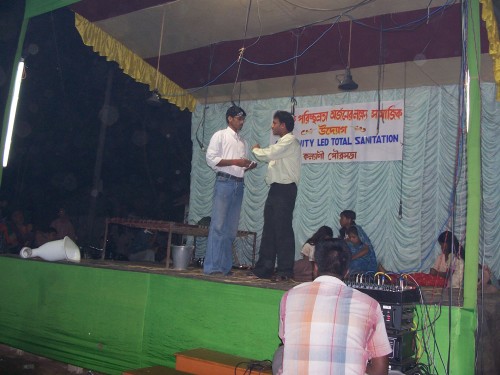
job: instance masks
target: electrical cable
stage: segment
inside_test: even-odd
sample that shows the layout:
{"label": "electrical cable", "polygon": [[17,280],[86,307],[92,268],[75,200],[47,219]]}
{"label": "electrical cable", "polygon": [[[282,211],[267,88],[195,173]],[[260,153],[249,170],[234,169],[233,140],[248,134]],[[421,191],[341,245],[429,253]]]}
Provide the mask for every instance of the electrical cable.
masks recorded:
{"label": "electrical cable", "polygon": [[272,369],[272,361],[270,360],[263,360],[261,361],[242,361],[237,363],[234,368],[234,374],[237,375],[238,369],[242,369],[243,368],[239,366],[245,365],[246,366],[245,370],[243,374],[244,375],[248,374],[249,375],[253,373],[253,371],[258,371],[259,375],[260,374],[264,371]]}
{"label": "electrical cable", "polygon": [[262,34],[262,23],[260,11],[260,0],[257,0],[257,14],[259,22],[259,35],[256,40],[256,41],[251,44],[247,47],[246,48],[247,50],[255,45],[260,41]]}
{"label": "electrical cable", "polygon": [[[327,12],[332,12],[346,10],[351,8],[350,6],[346,7],[336,8],[331,9],[321,8],[317,8],[309,7],[299,4],[293,2],[289,0],[281,0],[293,6],[301,9],[314,11]],[[363,3],[363,5],[376,1],[377,0],[365,0],[361,2]]]}
{"label": "electrical cable", "polygon": [[[298,28],[305,28],[319,23],[323,23],[330,20],[335,20],[326,30],[298,55],[298,58],[302,56],[320,40],[336,24],[344,16],[349,18],[355,23],[367,28],[385,32],[394,31],[407,31],[406,28],[408,25],[424,23],[438,13],[445,10],[456,2],[456,0],[449,0],[443,5],[437,8],[425,16],[394,28],[385,28],[380,29],[363,23],[350,16],[349,13],[358,8],[369,3],[374,0],[363,0],[351,7],[349,7],[347,11],[341,14],[301,26]],[[214,83],[237,63],[240,65],[243,60],[251,64],[259,66],[274,66],[290,62],[297,57],[294,56],[277,62],[269,63],[263,63],[250,60],[244,57],[244,49],[240,50],[240,55],[212,80],[197,88],[189,90],[184,90],[183,94],[171,94],[168,96],[175,97],[189,95],[195,93],[204,88]],[[234,86],[237,82],[236,78]],[[257,40],[257,42],[260,38],[260,35]],[[237,76],[239,75],[239,70]]]}
{"label": "electrical cable", "polygon": [[[401,170],[400,181],[400,198],[398,214],[398,218],[401,220],[403,216],[403,205],[402,201],[403,197],[403,187],[404,165],[404,152],[405,146],[404,148],[405,136],[405,126],[403,129],[403,143],[401,144],[402,148]],[[403,108],[404,112],[403,119],[403,123],[406,123],[406,104],[407,82],[407,69],[406,71],[407,66],[407,62],[405,60],[404,65],[404,79],[403,102]]]}
{"label": "electrical cable", "polygon": [[378,111],[377,120],[377,130],[376,135],[379,135],[380,127],[380,123],[381,115],[380,117],[381,105],[381,92],[382,88],[381,86],[384,78],[385,57],[385,53],[383,43],[384,43],[383,32],[383,18],[381,21],[379,37],[379,57],[377,81],[377,107]]}
{"label": "electrical cable", "polygon": [[[480,308],[481,313],[476,323],[478,328],[475,336],[475,365],[476,373],[483,373],[484,367],[484,360],[480,361],[481,366],[478,370],[478,354],[482,353],[481,346],[483,334],[483,327],[485,323],[485,318],[484,314],[485,308],[484,303],[485,295],[485,285],[484,281],[485,271],[485,252],[483,239],[485,238],[485,226],[481,222],[481,230],[479,250],[481,254],[481,276],[480,280],[481,284],[480,293],[480,299],[481,303]],[[481,198],[480,196],[481,208],[481,217],[483,217],[485,210],[485,201],[483,184],[485,183],[481,177],[480,182],[481,186],[480,190]],[[480,44],[478,41],[478,36],[475,31],[473,35],[474,46],[474,50],[480,52]],[[484,138],[483,127],[480,128],[481,134],[481,142]],[[479,73],[480,67],[476,65],[475,70]],[[480,75],[478,74],[479,87],[481,84]],[[477,28],[473,25],[474,32]],[[474,22],[474,16],[470,19]],[[482,153],[482,147],[480,147],[480,153]],[[482,96],[480,90],[478,95]],[[469,1],[468,4],[472,4]]]}
{"label": "electrical cable", "polygon": [[295,106],[297,105],[297,101],[295,97],[295,91],[297,75],[298,57],[299,40],[300,38],[301,33],[297,33],[296,35],[295,33],[296,41],[295,55],[294,66],[294,76],[292,81],[292,85],[291,110],[291,114],[294,115],[295,113]]}
{"label": "electrical cable", "polygon": [[280,65],[286,63],[287,63],[293,60],[297,57],[301,57],[310,49],[317,43],[321,40],[322,37],[328,33],[339,20],[340,20],[341,16],[336,16],[337,20],[324,31],[307,47],[297,56],[293,56],[283,60],[277,62],[269,63],[259,63],[248,59],[243,57],[243,60],[253,65],[260,66],[273,66]]}
{"label": "electrical cable", "polygon": [[[208,96],[208,92],[209,88],[210,87],[206,86],[204,102],[204,107],[202,117],[196,131],[196,139],[201,150],[204,151],[204,145],[203,143],[205,135],[205,123],[207,106]],[[212,67],[215,47],[213,45],[210,45],[210,59],[209,64],[207,81],[210,81]],[[199,132],[200,126],[202,129],[202,134],[201,141],[199,137]]]}
{"label": "electrical cable", "polygon": [[159,73],[161,54],[163,37],[164,27],[165,17],[166,11],[166,7],[167,6],[163,5],[163,10],[161,27],[160,34],[159,48],[158,55],[156,71],[155,88],[157,91],[158,87],[159,77]]}
{"label": "electrical cable", "polygon": [[[253,0],[249,0],[248,8],[245,25],[243,44],[239,51],[239,55],[237,61],[239,62],[237,71],[233,88],[231,95],[231,103],[235,104],[234,103],[234,93],[236,86],[237,85],[242,63],[245,50],[245,45],[248,29],[249,18],[251,9],[252,1]],[[242,85],[240,81],[239,88],[238,101],[238,105],[239,105],[241,98],[241,89]]]}
{"label": "electrical cable", "polygon": [[54,12],[50,12],[50,16],[52,32],[54,40],[54,45],[56,53],[56,59],[57,69],[60,81],[62,92],[63,93],[62,98],[67,98],[65,85],[63,77],[63,72],[60,60],[60,54],[58,46],[57,34],[55,28],[54,19],[54,15],[53,17]]}
{"label": "electrical cable", "polygon": [[[401,31],[409,31],[414,30],[419,27],[426,23],[431,18],[453,5],[457,0],[448,0],[446,3],[432,11],[427,11],[425,16],[419,18],[408,22],[404,24],[393,27],[383,29],[384,32]],[[375,30],[379,30],[378,28],[353,19],[353,22],[359,25]]]}

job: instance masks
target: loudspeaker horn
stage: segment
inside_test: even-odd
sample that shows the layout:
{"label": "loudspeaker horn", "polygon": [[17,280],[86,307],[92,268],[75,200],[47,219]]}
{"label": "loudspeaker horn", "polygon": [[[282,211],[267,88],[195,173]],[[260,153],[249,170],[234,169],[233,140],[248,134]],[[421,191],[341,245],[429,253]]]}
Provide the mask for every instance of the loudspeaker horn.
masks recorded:
{"label": "loudspeaker horn", "polygon": [[81,258],[79,247],[67,236],[60,240],[51,241],[44,244],[38,248],[34,249],[27,247],[22,248],[19,255],[23,258],[28,258],[39,257],[48,261],[56,261],[65,260],[79,263]]}
{"label": "loudspeaker horn", "polygon": [[344,78],[340,84],[339,84],[338,88],[345,91],[350,91],[355,90],[358,88],[358,84],[353,81],[351,73],[349,68],[346,68]]}

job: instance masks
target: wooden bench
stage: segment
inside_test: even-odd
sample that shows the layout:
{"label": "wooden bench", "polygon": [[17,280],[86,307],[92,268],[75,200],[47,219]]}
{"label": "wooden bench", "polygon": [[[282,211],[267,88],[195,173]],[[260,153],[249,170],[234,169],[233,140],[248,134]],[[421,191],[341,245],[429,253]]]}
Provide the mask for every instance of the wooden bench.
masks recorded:
{"label": "wooden bench", "polygon": [[251,373],[260,374],[272,374],[271,369],[266,370],[262,370],[262,367],[257,364],[257,361],[242,357],[228,354],[207,349],[199,348],[180,352],[175,354],[176,358],[176,369],[182,371],[197,375],[242,375],[250,373],[247,364],[252,363],[256,366]]}
{"label": "wooden bench", "polygon": [[193,375],[188,373],[180,371],[179,370],[163,366],[152,366],[154,367],[143,368],[141,369],[127,370],[122,373],[122,375]]}

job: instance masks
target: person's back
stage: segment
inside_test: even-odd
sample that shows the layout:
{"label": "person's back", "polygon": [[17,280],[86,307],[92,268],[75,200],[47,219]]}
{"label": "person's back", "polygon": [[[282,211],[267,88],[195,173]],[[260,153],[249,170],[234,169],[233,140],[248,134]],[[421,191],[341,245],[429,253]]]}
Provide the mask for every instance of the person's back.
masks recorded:
{"label": "person's back", "polygon": [[294,375],[319,374],[343,374],[348,375],[379,374],[388,374],[388,355],[391,351],[379,303],[371,297],[345,285],[339,278],[347,273],[350,259],[350,252],[343,240],[335,239],[328,239],[316,245],[316,258],[315,273],[321,275],[313,281],[299,285],[288,291],[281,300],[279,334],[283,344],[283,358],[278,374]]}
{"label": "person's back", "polygon": [[[385,326],[376,326],[382,316],[378,302],[365,294],[346,286],[341,280],[328,276],[320,276],[314,282],[302,284],[289,291],[281,307],[286,311],[284,325],[287,329],[284,333],[284,351],[283,374],[364,374],[368,358],[384,355],[385,342],[378,344],[374,343],[372,348],[364,347],[376,330],[385,330]],[[308,299],[310,303],[303,302]]]}

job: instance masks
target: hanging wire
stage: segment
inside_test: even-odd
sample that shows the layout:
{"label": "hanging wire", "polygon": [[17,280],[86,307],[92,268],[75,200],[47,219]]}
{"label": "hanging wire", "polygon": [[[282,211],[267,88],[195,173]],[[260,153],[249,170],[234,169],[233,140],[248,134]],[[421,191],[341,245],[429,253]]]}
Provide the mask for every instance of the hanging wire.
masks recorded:
{"label": "hanging wire", "polygon": [[348,52],[348,56],[347,67],[349,70],[350,66],[351,48],[352,36],[352,20],[350,20],[349,23],[349,37]]}
{"label": "hanging wire", "polygon": [[[234,93],[236,86],[237,85],[242,63],[245,50],[245,44],[248,30],[249,18],[251,9],[252,1],[253,0],[249,0],[249,2],[246,19],[245,26],[244,36],[243,40],[243,44],[239,51],[238,60],[237,58],[238,66],[237,73],[235,79],[232,92],[231,95],[231,102],[234,106]],[[238,101],[238,105],[239,105],[241,98],[241,91],[242,85],[240,81],[239,86]]]}
{"label": "hanging wire", "polygon": [[66,91],[65,82],[63,78],[63,71],[61,63],[59,47],[56,30],[55,28],[54,17],[54,12],[50,12],[51,27],[54,40],[54,45],[56,53],[56,59],[57,69],[60,81],[62,91],[63,95],[62,96],[63,98],[67,98]]}
{"label": "hanging wire", "polygon": [[295,92],[297,75],[298,57],[299,41],[301,34],[303,30],[299,33],[295,33],[296,41],[295,56],[294,65],[294,76],[292,81],[292,85],[291,110],[291,114],[294,115],[295,113],[295,108],[297,104],[297,101],[295,97]]}
{"label": "hanging wire", "polygon": [[[300,26],[303,28],[326,22],[333,20],[332,24],[317,38],[306,47],[303,50],[298,57],[302,57],[328,33],[338,22],[344,16],[349,18],[356,24],[369,29],[385,32],[402,32],[418,28],[428,20],[442,13],[454,4],[457,0],[447,0],[444,4],[429,12],[426,11],[425,16],[416,19],[403,24],[392,27],[384,28],[375,27],[364,23],[352,17],[349,13],[367,4],[372,1],[363,0],[351,7],[341,14],[323,19]],[[248,63],[259,66],[275,66],[287,63],[295,58],[295,56],[275,62],[266,63],[250,60],[244,57],[244,51],[249,47],[245,47],[239,51],[238,58],[233,61],[220,73],[210,81],[199,87],[185,90],[180,94],[169,94],[173,97],[178,97],[193,94],[216,82],[230,70],[236,64],[240,65],[243,60]],[[234,103],[233,98],[235,87],[233,87],[233,91],[231,95],[231,102]],[[234,84],[236,85],[240,70],[238,67],[238,74]],[[437,85],[442,89],[446,91],[444,87]],[[425,71],[421,72],[428,75]],[[454,95],[449,93],[452,97]],[[251,46],[255,44],[254,42]]]}
{"label": "hanging wire", "polygon": [[403,103],[403,109],[404,113],[403,118],[403,132],[402,155],[401,167],[400,184],[400,198],[398,216],[401,220],[403,216],[403,205],[402,201],[403,197],[403,187],[404,165],[404,145],[405,139],[406,117],[406,103],[407,77],[407,73],[406,69],[407,67],[407,63],[405,60],[404,65],[404,80]]}
{"label": "hanging wire", "polygon": [[167,6],[163,5],[163,10],[161,27],[160,36],[159,47],[157,63],[156,71],[155,90],[159,89],[158,88],[159,75],[159,71],[161,55],[163,37],[164,25],[166,11],[166,7]]}
{"label": "hanging wire", "polygon": [[[339,8],[329,8],[331,9],[325,8],[317,8],[309,7],[299,4],[296,3],[289,0],[282,0],[284,1],[292,6],[306,10],[314,11],[327,12],[334,12],[353,9],[352,8],[352,6],[343,7]],[[365,0],[361,1],[360,5],[358,4],[357,6],[364,5],[368,4],[377,0]]]}
{"label": "hanging wire", "polygon": [[260,0],[257,0],[257,13],[259,24],[259,33],[257,39],[251,44],[247,47],[246,48],[247,50],[255,45],[260,41],[262,34],[262,22],[260,10]]}
{"label": "hanging wire", "polygon": [[380,117],[381,105],[381,94],[384,68],[384,52],[385,54],[383,43],[384,40],[383,35],[383,19],[381,19],[380,29],[379,48],[379,57],[378,72],[377,95],[377,107],[378,111],[377,122],[377,135],[379,135],[380,127],[380,121],[381,115]]}
{"label": "hanging wire", "polygon": [[[205,127],[206,111],[208,107],[207,105],[208,97],[208,92],[209,88],[210,87],[206,86],[203,111],[202,118],[197,128],[196,133],[196,139],[201,150],[205,152],[204,147],[203,141],[205,136]],[[210,81],[213,61],[215,48],[213,44],[211,45],[210,46],[210,57],[209,64],[207,81]],[[202,136],[200,141],[199,134],[200,126],[202,129]]]}

